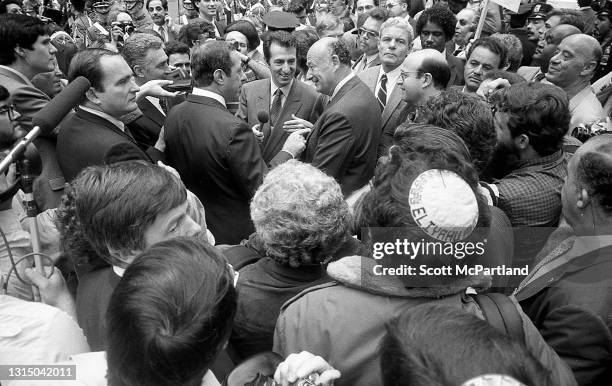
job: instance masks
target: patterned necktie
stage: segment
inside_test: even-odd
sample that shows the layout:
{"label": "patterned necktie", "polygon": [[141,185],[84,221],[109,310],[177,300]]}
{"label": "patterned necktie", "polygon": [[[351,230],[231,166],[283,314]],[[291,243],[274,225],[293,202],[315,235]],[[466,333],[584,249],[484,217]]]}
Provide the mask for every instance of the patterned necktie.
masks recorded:
{"label": "patterned necktie", "polygon": [[280,88],[275,91],[275,96],[272,104],[270,108],[270,122],[271,126],[275,126],[279,117],[281,111],[282,103],[281,104],[283,92]]}
{"label": "patterned necktie", "polygon": [[165,44],[166,40],[165,35],[164,28],[163,26],[159,26],[159,31],[158,29],[159,34],[161,37],[162,42],[164,42]]}
{"label": "patterned necktie", "polygon": [[380,87],[377,94],[377,99],[381,109],[381,111],[384,110],[386,104],[387,92],[386,90],[387,76],[386,74],[383,74],[380,81]]}

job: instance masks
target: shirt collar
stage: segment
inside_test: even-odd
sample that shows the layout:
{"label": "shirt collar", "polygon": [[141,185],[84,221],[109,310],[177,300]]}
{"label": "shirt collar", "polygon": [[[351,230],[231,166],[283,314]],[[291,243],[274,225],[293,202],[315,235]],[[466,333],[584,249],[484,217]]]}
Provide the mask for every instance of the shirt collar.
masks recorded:
{"label": "shirt collar", "polygon": [[368,56],[368,55],[365,56],[366,60],[366,64],[368,64],[375,60],[376,56],[377,58],[379,54],[377,51],[375,54],[371,55]]}
{"label": "shirt collar", "polygon": [[332,95],[331,96],[330,100],[334,100],[333,99],[340,89],[350,80],[354,77],[355,77],[355,74],[351,72],[352,73],[350,73],[338,83],[334,90]]}
{"label": "shirt collar", "polygon": [[555,162],[564,156],[562,149],[556,152],[547,156],[518,162],[516,169],[523,168],[530,166],[539,165],[543,165]]}
{"label": "shirt collar", "polygon": [[94,109],[81,105],[80,104],[79,108],[87,112],[102,118],[109,121],[110,122],[114,125],[118,127],[121,131],[125,131],[124,123],[114,117],[102,111]]}
{"label": "shirt collar", "polygon": [[[293,82],[293,78],[289,84],[285,86],[280,88],[281,89],[284,96],[286,97],[288,94],[291,88]],[[275,93],[278,88],[272,80],[270,80],[271,87],[271,91],[270,96],[272,97]]]}
{"label": "shirt collar", "polygon": [[[401,65],[395,69],[391,71],[386,73],[388,82],[386,83],[389,85],[394,84],[392,85],[396,84],[398,79],[401,74]],[[379,72],[378,81],[380,83],[380,79],[385,73],[381,65],[381,67]]]}
{"label": "shirt collar", "polygon": [[192,93],[193,95],[202,96],[214,99],[216,100],[224,106],[227,107],[226,102],[223,96],[219,94],[215,93],[211,91],[196,87],[194,87]]}
{"label": "shirt collar", "polygon": [[124,274],[126,269],[116,266],[112,266],[112,268],[115,274],[120,277],[123,277]]}
{"label": "shirt collar", "polygon": [[25,75],[18,71],[10,67],[2,65],[0,65],[0,68],[4,69],[15,74],[16,75],[22,80],[29,85],[32,85],[31,82]]}

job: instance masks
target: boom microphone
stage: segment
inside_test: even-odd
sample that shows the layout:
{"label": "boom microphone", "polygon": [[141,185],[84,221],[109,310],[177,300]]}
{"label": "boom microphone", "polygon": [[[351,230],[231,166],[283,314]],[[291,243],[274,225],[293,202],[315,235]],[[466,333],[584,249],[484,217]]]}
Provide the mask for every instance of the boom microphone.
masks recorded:
{"label": "boom microphone", "polygon": [[90,87],[90,82],[84,77],[80,76],[71,82],[44,107],[33,116],[32,125],[39,128],[43,134],[50,134],[61,121],[79,102],[84,94]]}
{"label": "boom microphone", "polygon": [[58,94],[43,108],[33,117],[32,121],[33,127],[26,136],[20,139],[13,147],[6,157],[0,163],[0,173],[4,173],[8,168],[26,148],[28,145],[42,133],[46,134],[50,134],[61,121],[79,102],[84,94],[90,87],[90,83],[85,77],[79,77],[74,80],[63,90]]}

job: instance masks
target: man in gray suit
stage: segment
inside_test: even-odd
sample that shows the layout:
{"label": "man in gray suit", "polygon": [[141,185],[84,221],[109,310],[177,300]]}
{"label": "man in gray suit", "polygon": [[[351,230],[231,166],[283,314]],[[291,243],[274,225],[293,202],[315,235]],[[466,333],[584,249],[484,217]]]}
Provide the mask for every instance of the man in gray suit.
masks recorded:
{"label": "man in gray suit", "polygon": [[[296,52],[296,40],[291,34],[284,31],[274,31],[266,35],[263,44],[264,55],[271,71],[271,78],[258,80],[244,84],[241,89],[240,100],[240,105],[236,115],[247,122],[248,126],[253,128],[261,138],[262,153],[264,160],[267,164],[280,152],[289,134],[287,130],[308,127],[317,120],[323,108],[322,97],[315,89],[294,78],[296,70],[297,57]],[[257,115],[261,111],[269,113],[269,122],[260,127]]]}
{"label": "man in gray suit", "polygon": [[403,91],[397,84],[401,79],[402,64],[410,51],[413,39],[411,25],[402,18],[396,17],[388,20],[380,26],[380,37],[378,46],[381,65],[369,68],[358,74],[359,78],[364,82],[377,98],[382,111],[382,132],[385,140],[379,143],[377,154],[378,158],[385,154],[387,148],[390,144],[386,139],[391,138],[396,128],[405,121],[408,111],[408,104],[403,99]]}

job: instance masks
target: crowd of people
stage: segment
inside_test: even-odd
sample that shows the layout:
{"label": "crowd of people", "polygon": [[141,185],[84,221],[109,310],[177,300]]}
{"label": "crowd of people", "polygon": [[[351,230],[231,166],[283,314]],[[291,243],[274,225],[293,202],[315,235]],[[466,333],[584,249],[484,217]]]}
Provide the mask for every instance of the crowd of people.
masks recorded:
{"label": "crowd of people", "polygon": [[[167,0],[64,1],[0,0],[0,146],[3,157],[40,123],[45,107],[70,103],[58,126],[42,131],[0,176],[0,347],[1,383],[20,385],[271,385],[422,386],[520,385],[533,386],[610,385],[612,371],[612,1],[578,1],[574,9],[558,9],[545,2],[523,2],[515,12],[491,2],[452,0],[181,0],[179,17],[171,18]],[[34,381],[31,366],[74,365],[74,373],[53,373]],[[70,102],[71,84],[88,83]]]}

